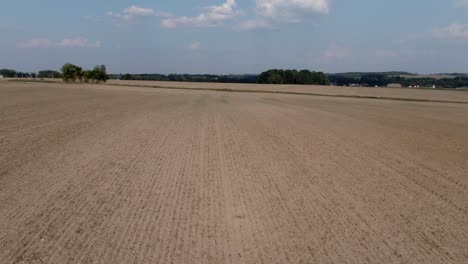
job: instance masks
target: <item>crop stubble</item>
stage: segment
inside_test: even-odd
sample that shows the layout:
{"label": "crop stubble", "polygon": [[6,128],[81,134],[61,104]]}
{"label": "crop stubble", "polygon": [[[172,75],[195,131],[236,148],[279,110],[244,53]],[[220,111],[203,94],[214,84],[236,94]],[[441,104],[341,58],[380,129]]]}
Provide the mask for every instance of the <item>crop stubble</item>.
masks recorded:
{"label": "crop stubble", "polygon": [[0,263],[386,263],[465,263],[468,259],[468,121],[468,104],[409,102],[283,95],[160,90],[137,88],[44,84],[0,83],[0,255]]}

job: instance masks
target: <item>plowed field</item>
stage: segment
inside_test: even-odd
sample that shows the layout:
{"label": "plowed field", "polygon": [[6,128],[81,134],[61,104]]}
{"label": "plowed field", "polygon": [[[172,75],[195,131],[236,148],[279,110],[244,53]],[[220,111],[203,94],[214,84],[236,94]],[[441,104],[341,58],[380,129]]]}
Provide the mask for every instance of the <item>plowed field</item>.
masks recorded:
{"label": "plowed field", "polygon": [[[323,97],[299,95],[177,90],[126,87],[0,82],[0,263],[468,263],[468,104]],[[427,96],[433,99],[442,91]],[[463,100],[465,92],[457,92]]]}

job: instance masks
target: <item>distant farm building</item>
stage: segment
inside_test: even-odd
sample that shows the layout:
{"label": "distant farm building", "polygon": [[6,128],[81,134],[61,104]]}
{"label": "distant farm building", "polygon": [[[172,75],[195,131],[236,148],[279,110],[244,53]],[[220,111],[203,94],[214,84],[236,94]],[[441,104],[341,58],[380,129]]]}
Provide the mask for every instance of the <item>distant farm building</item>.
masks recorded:
{"label": "distant farm building", "polygon": [[388,84],[387,87],[390,88],[400,88],[404,87],[400,84],[396,83],[390,83],[392,84]]}
{"label": "distant farm building", "polygon": [[3,75],[0,75],[0,79],[3,78],[4,78]]}

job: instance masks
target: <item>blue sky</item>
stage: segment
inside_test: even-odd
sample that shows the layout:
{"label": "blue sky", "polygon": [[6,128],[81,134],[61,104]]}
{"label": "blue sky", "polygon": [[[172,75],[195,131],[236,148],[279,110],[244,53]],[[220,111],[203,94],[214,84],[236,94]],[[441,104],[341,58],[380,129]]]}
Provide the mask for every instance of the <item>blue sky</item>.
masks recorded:
{"label": "blue sky", "polygon": [[24,71],[35,71],[43,69],[59,69],[64,62],[71,62],[89,68],[96,64],[106,64],[111,73],[154,73],[257,73],[270,68],[289,68],[318,70],[327,72],[400,70],[423,73],[448,72],[468,72],[468,0],[220,0],[168,0],[164,1],[138,0],[107,1],[101,0],[60,1],[56,0],[16,0],[3,2],[0,11],[0,68],[12,68]]}

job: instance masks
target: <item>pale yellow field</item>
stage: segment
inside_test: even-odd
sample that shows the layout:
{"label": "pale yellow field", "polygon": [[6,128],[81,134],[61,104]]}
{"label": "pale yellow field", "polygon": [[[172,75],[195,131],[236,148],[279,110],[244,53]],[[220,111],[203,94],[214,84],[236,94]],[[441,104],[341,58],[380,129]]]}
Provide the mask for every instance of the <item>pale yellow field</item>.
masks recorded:
{"label": "pale yellow field", "polygon": [[[279,94],[160,89],[116,86],[0,82],[0,246],[0,263],[300,263],[466,263],[468,257],[468,104],[419,102]],[[165,86],[268,90],[312,91],[316,93],[372,95],[439,100],[468,100],[464,92],[318,87],[258,86],[174,83],[150,83]]]}
{"label": "pale yellow field", "polygon": [[[382,87],[378,88],[370,87],[349,87],[329,86],[307,85],[273,85],[251,84],[219,83],[176,82],[148,81],[135,81],[109,80],[106,85],[130,86],[133,87],[137,86],[142,87],[165,88],[190,89],[216,90],[247,91],[290,93],[333,96],[366,97],[386,98],[418,100],[457,102],[468,102],[468,91],[420,89],[400,88],[388,88]],[[61,83],[61,79],[47,79],[45,81]]]}
{"label": "pale yellow field", "polygon": [[206,83],[180,82],[139,81],[133,81],[111,80],[109,84],[127,85],[150,86],[177,88],[206,89],[224,89],[248,91],[267,91],[293,93],[306,93],[324,95],[358,96],[365,97],[378,97],[406,99],[432,100],[451,101],[468,102],[468,92],[464,91],[452,91],[420,89],[396,88],[351,87],[324,86],[310,85],[273,85],[251,84]]}

